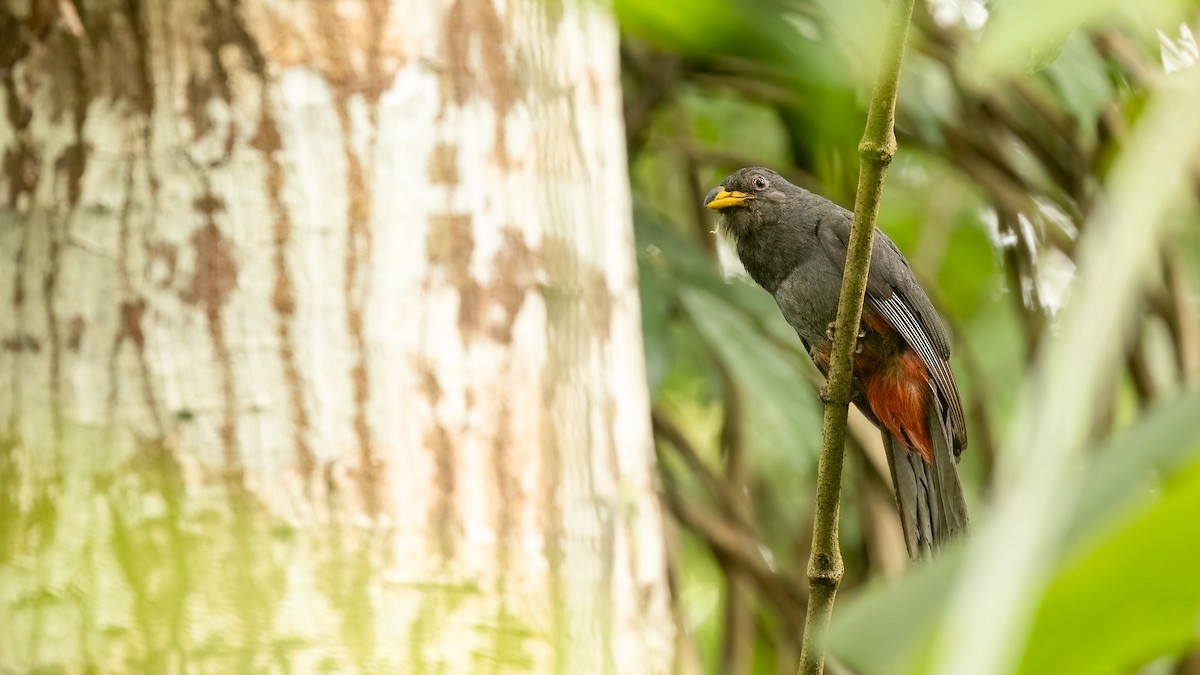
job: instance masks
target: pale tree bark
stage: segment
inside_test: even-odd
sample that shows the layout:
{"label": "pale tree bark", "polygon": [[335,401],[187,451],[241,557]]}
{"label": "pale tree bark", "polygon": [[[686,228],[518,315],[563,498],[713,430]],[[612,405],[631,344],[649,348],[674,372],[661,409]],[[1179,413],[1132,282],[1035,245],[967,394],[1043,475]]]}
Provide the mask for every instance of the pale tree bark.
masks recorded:
{"label": "pale tree bark", "polygon": [[598,4],[569,1],[0,0],[0,616],[0,671],[141,672],[662,672],[670,668],[674,641],[648,423],[613,22]]}

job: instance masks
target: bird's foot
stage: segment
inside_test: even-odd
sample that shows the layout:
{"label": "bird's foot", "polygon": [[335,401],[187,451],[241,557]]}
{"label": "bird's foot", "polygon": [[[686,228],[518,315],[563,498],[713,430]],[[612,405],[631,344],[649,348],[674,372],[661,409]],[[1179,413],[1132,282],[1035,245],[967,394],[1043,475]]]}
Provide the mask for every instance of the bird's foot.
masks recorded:
{"label": "bird's foot", "polygon": [[[861,339],[865,337],[866,333],[866,326],[860,321],[859,331],[856,336],[860,339],[856,342],[855,355],[863,352],[863,346]],[[836,334],[836,321],[827,323],[825,335],[830,342],[833,342]]]}

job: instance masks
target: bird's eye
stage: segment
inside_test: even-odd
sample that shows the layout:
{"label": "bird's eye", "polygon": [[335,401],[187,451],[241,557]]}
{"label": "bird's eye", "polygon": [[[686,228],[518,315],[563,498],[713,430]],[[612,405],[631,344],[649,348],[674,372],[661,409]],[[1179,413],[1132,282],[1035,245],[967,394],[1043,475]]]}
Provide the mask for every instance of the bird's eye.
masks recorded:
{"label": "bird's eye", "polygon": [[767,180],[761,176],[756,176],[753,180],[753,184],[756,189],[761,190],[765,189],[768,184]]}

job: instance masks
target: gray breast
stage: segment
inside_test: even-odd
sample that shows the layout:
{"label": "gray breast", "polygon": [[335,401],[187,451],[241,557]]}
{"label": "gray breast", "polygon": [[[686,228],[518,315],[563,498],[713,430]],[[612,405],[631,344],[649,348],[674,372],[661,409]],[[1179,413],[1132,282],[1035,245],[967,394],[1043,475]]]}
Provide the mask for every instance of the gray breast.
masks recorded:
{"label": "gray breast", "polygon": [[841,280],[841,273],[826,256],[818,254],[810,257],[793,271],[776,290],[774,297],[784,316],[801,337],[812,345],[825,341],[827,325],[836,319],[837,303]]}

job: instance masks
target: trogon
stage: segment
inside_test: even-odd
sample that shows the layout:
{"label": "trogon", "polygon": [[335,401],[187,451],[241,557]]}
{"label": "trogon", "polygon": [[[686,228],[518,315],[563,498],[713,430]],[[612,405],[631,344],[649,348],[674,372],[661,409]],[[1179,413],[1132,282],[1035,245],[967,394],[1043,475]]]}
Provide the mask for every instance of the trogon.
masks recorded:
{"label": "trogon", "polygon": [[[950,351],[946,328],[894,241],[876,229],[862,317],[853,365],[852,401],[882,432],[909,556],[915,560],[924,558],[967,529],[968,517],[956,464],[967,443],[963,410],[949,361]],[[792,184],[770,169],[749,166],[732,173],[705,198],[705,206],[720,212],[721,229],[734,243],[740,260],[755,282],[772,294],[784,317],[797,333],[817,367],[827,375],[833,340],[833,332],[853,213],[828,200]]]}

